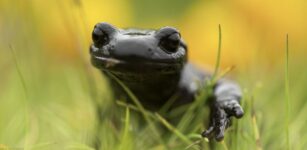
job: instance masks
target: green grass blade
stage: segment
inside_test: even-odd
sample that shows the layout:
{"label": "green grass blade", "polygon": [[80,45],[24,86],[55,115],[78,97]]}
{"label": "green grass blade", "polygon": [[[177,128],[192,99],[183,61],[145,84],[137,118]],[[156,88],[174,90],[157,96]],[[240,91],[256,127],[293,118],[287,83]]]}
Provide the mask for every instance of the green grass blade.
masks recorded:
{"label": "green grass blade", "polygon": [[185,135],[178,130],[165,119],[160,115],[157,113],[155,113],[156,116],[161,123],[172,132],[181,140],[188,145],[192,144],[192,141],[188,139]]}
{"label": "green grass blade", "polygon": [[152,131],[152,133],[157,141],[158,141],[161,145],[162,143],[167,150],[167,145],[165,143],[161,138],[159,134],[158,130],[155,126],[153,122],[150,118],[146,112],[145,108],[142,105],[139,101],[137,97],[131,92],[129,88],[122,83],[119,79],[110,73],[107,74],[114,79],[124,90],[130,98],[135,104],[136,106],[140,111]]}
{"label": "green grass blade", "polygon": [[25,130],[24,137],[25,135],[24,148],[25,150],[29,149],[28,132],[29,132],[28,130],[30,125],[29,118],[28,113],[29,115],[28,104],[28,100],[29,96],[28,91],[24,77],[21,71],[21,69],[17,60],[18,60],[14,49],[12,45],[9,45],[11,51],[15,66],[16,70],[17,70],[18,76],[21,82],[23,90],[24,90],[25,96],[24,106],[25,112]]}
{"label": "green grass blade", "polygon": [[178,98],[179,97],[178,94],[174,94],[162,107],[159,111],[159,113],[163,115],[164,114],[168,111],[166,110],[169,110],[170,107],[171,109],[171,107]]}
{"label": "green grass blade", "polygon": [[132,149],[131,146],[132,143],[131,140],[132,139],[129,134],[130,120],[130,112],[129,107],[126,107],[126,111],[125,122],[124,129],[122,137],[120,141],[121,141],[121,145],[120,143],[118,150]]}
{"label": "green grass blade", "polygon": [[221,141],[222,146],[224,150],[228,150],[228,148],[225,142],[223,141],[225,140]]}
{"label": "green grass blade", "polygon": [[18,76],[21,82],[26,98],[27,100],[28,98],[28,91],[25,80],[20,68],[19,64],[17,60],[18,60],[14,49],[12,45],[9,45],[12,55],[16,69],[16,70],[18,74]]}
{"label": "green grass blade", "polygon": [[[135,106],[121,101],[116,101],[116,104],[122,107],[127,107],[132,110],[139,112],[141,111],[139,110],[138,107]],[[150,118],[155,119],[156,119],[156,118],[153,113],[149,112],[151,111],[146,111],[147,114]]]}
{"label": "green grass blade", "polygon": [[286,59],[285,66],[285,96],[286,112],[286,118],[285,122],[286,128],[286,145],[288,150],[290,150],[291,149],[289,137],[289,125],[290,117],[289,119],[290,111],[290,99],[289,82],[289,44],[288,35],[287,33],[286,40],[286,44],[285,61]]}
{"label": "green grass blade", "polygon": [[219,34],[218,49],[217,58],[216,62],[215,69],[214,73],[212,77],[213,79],[217,76],[219,69],[220,65],[221,53],[222,39],[222,34],[221,27],[220,23],[218,27],[219,29]]}

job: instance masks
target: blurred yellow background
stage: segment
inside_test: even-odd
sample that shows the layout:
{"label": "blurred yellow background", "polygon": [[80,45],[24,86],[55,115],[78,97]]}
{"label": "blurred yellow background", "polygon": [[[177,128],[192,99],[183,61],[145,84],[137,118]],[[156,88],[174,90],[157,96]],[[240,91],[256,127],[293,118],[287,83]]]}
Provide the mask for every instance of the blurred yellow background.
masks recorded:
{"label": "blurred yellow background", "polygon": [[159,28],[165,26],[174,26],[180,30],[189,47],[189,54],[190,60],[204,67],[213,66],[217,49],[218,37],[218,24],[221,24],[223,37],[222,42],[222,67],[235,66],[240,68],[249,67],[248,65],[252,63],[259,63],[268,62],[268,64],[274,64],[282,59],[284,55],[286,33],[290,35],[290,43],[291,55],[297,54],[301,56],[307,55],[305,39],[307,39],[307,29],[306,11],[307,2],[303,0],[298,0],[292,1],[288,0],[274,1],[258,0],[208,1],[194,0],[190,1],[180,0],[171,0],[167,1],[161,0],[154,1],[144,0],[89,0],[85,1],[81,0],[52,1],[30,0],[19,0],[13,1],[5,0],[1,0],[0,5],[0,29],[2,41],[2,49],[6,48],[8,44],[20,39],[29,45],[37,45],[36,41],[30,41],[34,33],[42,42],[40,43],[50,55],[54,55],[62,60],[75,59],[79,48],[84,57],[87,58],[88,47],[91,41],[91,31],[94,25],[98,22],[108,22],[120,28],[132,27],[145,28]]}
{"label": "blurred yellow background", "polygon": [[[100,105],[103,109],[107,107],[106,101],[110,99],[110,89],[106,85],[100,73],[90,65],[89,56],[89,46],[91,42],[91,33],[94,26],[97,22],[108,22],[120,28],[134,27],[139,28],[151,28],[155,29],[165,26],[173,26],[179,29],[189,48],[189,59],[203,68],[211,70],[215,64],[218,44],[218,24],[222,25],[222,54],[221,61],[222,67],[236,66],[235,72],[229,74],[235,74],[246,95],[242,105],[246,111],[246,117],[238,121],[242,130],[238,131],[239,145],[243,145],[241,149],[250,149],[250,143],[254,144],[255,150],[260,142],[267,149],[284,149],[285,143],[285,101],[284,88],[286,35],[289,34],[290,54],[289,75],[291,96],[290,113],[291,142],[293,147],[299,149],[307,146],[306,122],[307,107],[306,98],[307,72],[306,68],[307,44],[307,1],[303,0],[215,0],[84,0],[0,0],[0,146],[12,148],[19,148],[25,146],[56,146],[50,149],[62,149],[66,143],[90,143],[97,132],[92,130],[95,125],[95,111]],[[114,130],[109,130],[112,126],[107,122],[102,128],[104,132],[119,134]],[[259,126],[260,141],[253,136]],[[112,138],[105,138],[104,144],[108,145]],[[232,137],[226,144],[232,143]],[[139,142],[138,137],[132,140]]]}

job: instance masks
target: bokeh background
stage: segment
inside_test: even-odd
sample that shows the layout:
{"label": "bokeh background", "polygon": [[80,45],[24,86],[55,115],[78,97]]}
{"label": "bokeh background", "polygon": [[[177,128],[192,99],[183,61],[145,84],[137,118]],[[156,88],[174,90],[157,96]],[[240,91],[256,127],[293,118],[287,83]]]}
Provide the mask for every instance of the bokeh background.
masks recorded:
{"label": "bokeh background", "polygon": [[[189,60],[202,68],[212,71],[215,65],[218,42],[218,24],[222,25],[222,50],[221,61],[222,69],[232,66],[236,68],[229,74],[241,84],[247,96],[255,101],[251,105],[253,112],[248,113],[241,125],[253,127],[251,118],[256,118],[260,139],[256,138],[254,130],[242,129],[242,143],[254,143],[255,148],[270,148],[285,149],[285,91],[284,93],[286,35],[289,35],[289,62],[290,99],[290,138],[292,148],[301,149],[307,146],[307,136],[306,132],[307,95],[305,91],[307,86],[307,71],[306,66],[307,46],[306,42],[307,36],[307,2],[303,0],[282,0],[278,1],[256,0],[209,0],[205,1],[199,0],[151,0],[64,0],[45,1],[39,0],[0,0],[0,127],[0,149],[7,148],[25,147],[30,149],[79,148],[90,149],[87,143],[93,139],[92,135],[95,131],[95,106],[100,105],[104,107],[105,99],[110,99],[110,91],[103,78],[89,63],[88,48],[91,42],[91,32],[96,22],[108,22],[120,28],[134,27],[155,29],[165,26],[173,26],[179,29],[189,48]],[[105,144],[114,142],[109,139],[105,139]],[[240,149],[247,148],[251,145],[244,145]]]}

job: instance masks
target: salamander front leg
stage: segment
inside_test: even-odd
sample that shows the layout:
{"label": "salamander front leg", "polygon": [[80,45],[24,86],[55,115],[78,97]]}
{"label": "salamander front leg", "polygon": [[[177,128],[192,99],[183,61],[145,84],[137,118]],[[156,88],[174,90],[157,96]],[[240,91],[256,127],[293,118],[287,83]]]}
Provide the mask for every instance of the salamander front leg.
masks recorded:
{"label": "salamander front leg", "polygon": [[223,81],[218,82],[214,90],[214,99],[212,103],[211,108],[210,121],[209,128],[202,133],[202,136],[210,139],[214,137],[218,141],[222,141],[224,137],[224,133],[226,129],[230,126],[231,122],[231,117],[233,116],[237,118],[241,118],[242,117],[244,113],[242,108],[239,103],[242,95],[241,91],[238,85],[232,82],[223,80]]}

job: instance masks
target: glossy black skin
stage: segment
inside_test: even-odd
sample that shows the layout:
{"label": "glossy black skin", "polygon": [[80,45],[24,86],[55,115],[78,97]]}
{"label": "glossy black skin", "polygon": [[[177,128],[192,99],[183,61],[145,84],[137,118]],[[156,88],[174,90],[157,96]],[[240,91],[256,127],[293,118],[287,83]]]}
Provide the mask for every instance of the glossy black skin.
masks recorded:
{"label": "glossy black skin", "polygon": [[[90,48],[91,61],[94,66],[99,69],[109,77],[112,75],[116,77],[121,81],[134,93],[144,106],[148,109],[154,110],[158,109],[174,95],[178,95],[174,105],[178,106],[182,104],[188,103],[193,101],[200,88],[207,85],[201,85],[198,83],[204,83],[205,78],[210,78],[210,74],[206,73],[187,62],[187,47],[182,39],[178,30],[171,27],[166,27],[156,30],[119,29],[107,23],[98,23],[94,28],[92,35],[93,43]],[[211,115],[209,128],[202,133],[202,137],[214,138],[219,141],[223,140],[225,130],[230,124],[230,118],[233,116],[240,119],[243,115],[243,110],[239,104],[242,94],[239,86],[233,82],[222,79],[216,84],[214,90],[214,99],[211,106]],[[110,79],[112,87],[116,96],[119,97],[126,95],[120,86],[111,78]]]}

